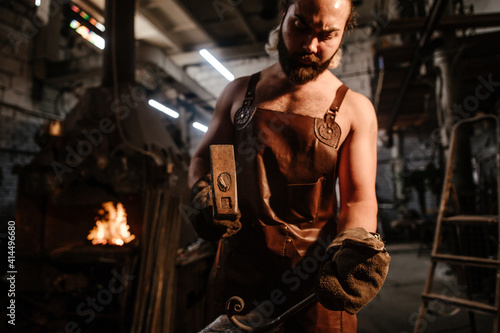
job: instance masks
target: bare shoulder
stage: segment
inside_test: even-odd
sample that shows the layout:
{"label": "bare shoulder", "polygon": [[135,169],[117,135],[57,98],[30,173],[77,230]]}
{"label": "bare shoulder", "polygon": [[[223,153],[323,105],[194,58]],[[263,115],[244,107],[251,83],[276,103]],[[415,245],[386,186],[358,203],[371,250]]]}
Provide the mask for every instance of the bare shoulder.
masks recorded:
{"label": "bare shoulder", "polygon": [[245,90],[247,85],[250,78],[250,76],[243,76],[245,77],[241,77],[237,78],[229,83],[224,89],[221,94],[221,98],[227,95],[234,96],[234,94]]}
{"label": "bare shoulder", "polygon": [[242,103],[250,77],[251,76],[244,76],[236,79],[228,84],[223,90],[218,98],[216,108],[216,112],[220,112],[229,113],[231,119],[233,119],[236,111]]}
{"label": "bare shoulder", "polygon": [[349,121],[351,130],[354,131],[358,129],[364,129],[371,128],[376,130],[378,125],[377,124],[377,120],[376,113],[374,107],[372,103],[367,97],[360,93],[356,92],[352,90],[349,90],[345,97],[344,101],[342,105],[345,110],[345,113]]}

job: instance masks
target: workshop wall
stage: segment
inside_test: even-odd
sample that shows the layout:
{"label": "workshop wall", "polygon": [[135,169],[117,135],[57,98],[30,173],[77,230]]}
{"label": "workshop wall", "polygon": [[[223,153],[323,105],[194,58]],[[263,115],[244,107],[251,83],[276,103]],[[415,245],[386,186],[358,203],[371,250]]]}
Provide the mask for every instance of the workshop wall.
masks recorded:
{"label": "workshop wall", "polygon": [[69,67],[61,67],[61,63],[71,60],[71,66],[89,71],[100,64],[100,55],[84,44],[87,42],[61,29],[61,20],[48,20],[48,15],[62,15],[63,7],[57,0],[49,13],[46,8],[35,8],[32,1],[17,1],[2,4],[0,20],[0,178],[0,219],[4,221],[13,220],[17,186],[17,175],[13,173],[15,165],[26,165],[39,150],[37,135],[51,120],[63,119],[76,103],[87,86],[99,84],[99,77],[88,77],[74,80],[71,86],[61,88],[57,83],[45,80],[49,70],[55,67],[69,69]]}
{"label": "workshop wall", "polygon": [[13,167],[17,164],[26,164],[39,149],[34,139],[36,133],[44,122],[41,107],[44,101],[33,103],[32,94],[33,90],[31,61],[33,50],[33,37],[29,38],[27,18],[35,14],[27,5],[23,6],[21,2],[14,8],[2,8],[2,14],[0,18],[0,24],[8,28],[0,30],[0,39],[2,46],[0,50],[0,106],[0,196],[0,220],[5,221],[14,219],[14,207],[17,184],[17,176],[12,173]]}

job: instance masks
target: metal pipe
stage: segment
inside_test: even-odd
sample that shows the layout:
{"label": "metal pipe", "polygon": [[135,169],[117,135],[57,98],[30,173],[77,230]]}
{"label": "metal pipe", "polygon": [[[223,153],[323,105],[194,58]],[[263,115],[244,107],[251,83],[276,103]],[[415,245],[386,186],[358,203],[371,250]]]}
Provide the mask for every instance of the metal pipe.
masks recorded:
{"label": "metal pipe", "polygon": [[26,109],[21,107],[17,105],[11,104],[6,102],[0,101],[0,106],[4,106],[10,108],[11,108],[16,112],[20,112],[31,116],[40,118],[44,119],[57,120],[61,120],[64,118],[61,116],[59,116],[42,112],[39,111]]}
{"label": "metal pipe", "polygon": [[448,1],[446,0],[436,0],[433,5],[428,16],[427,16],[421,36],[414,53],[410,67],[406,73],[402,83],[401,87],[391,110],[387,127],[388,136],[391,137],[393,132],[392,128],[397,118],[400,107],[410,84],[421,62],[421,53],[425,46],[426,47],[433,32],[444,11],[444,8]]}
{"label": "metal pipe", "polygon": [[[113,86],[114,79],[112,75],[116,75],[116,81],[119,83],[134,83],[135,79],[135,47],[134,26],[135,0],[123,0],[119,1],[110,0],[106,0],[106,6],[105,21],[106,29],[104,34],[106,43],[103,56],[103,71],[102,86]],[[116,71],[113,71],[113,66],[116,66]],[[116,57],[112,56],[114,52]]]}

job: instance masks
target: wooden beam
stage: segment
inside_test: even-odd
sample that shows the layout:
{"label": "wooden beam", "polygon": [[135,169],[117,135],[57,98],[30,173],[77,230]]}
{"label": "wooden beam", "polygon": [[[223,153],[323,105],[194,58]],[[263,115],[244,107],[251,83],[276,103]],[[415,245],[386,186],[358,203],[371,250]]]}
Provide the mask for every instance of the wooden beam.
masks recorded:
{"label": "wooden beam", "polygon": [[[460,15],[446,16],[442,17],[435,30],[447,30],[471,28],[479,28],[496,27],[500,26],[500,13],[494,13],[492,14]],[[377,35],[408,33],[421,31],[424,27],[425,17],[418,17],[414,18],[395,19],[390,21],[387,25],[374,27],[374,30],[378,30]]]}

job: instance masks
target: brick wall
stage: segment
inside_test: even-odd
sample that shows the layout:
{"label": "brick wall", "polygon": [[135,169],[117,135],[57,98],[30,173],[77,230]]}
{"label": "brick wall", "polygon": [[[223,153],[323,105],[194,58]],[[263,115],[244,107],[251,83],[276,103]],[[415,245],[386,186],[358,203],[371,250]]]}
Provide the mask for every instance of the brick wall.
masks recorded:
{"label": "brick wall", "polygon": [[332,72],[351,89],[364,95],[372,101],[372,84],[371,82],[375,74],[374,70],[372,48],[373,41],[370,39],[354,39],[345,43],[344,42],[342,60],[340,66]]}
{"label": "brick wall", "polygon": [[[45,8],[35,9],[33,0],[0,2],[0,78],[0,197],[0,222],[13,218],[18,176],[11,172],[15,165],[26,165],[41,148],[34,139],[44,126],[54,119],[63,119],[76,103],[87,87],[100,85],[99,69],[101,65],[101,54],[92,46],[67,27],[62,27],[62,18],[63,6],[69,2],[65,0],[55,0],[51,2],[50,12]],[[48,63],[62,76],[55,77],[53,73],[49,73]]]}
{"label": "brick wall", "polygon": [[0,167],[0,221],[4,222],[14,218],[14,209],[17,187],[17,176],[11,172],[16,164],[23,165],[29,162],[39,148],[35,141],[35,136],[47,119],[59,117],[54,113],[54,99],[58,91],[45,87],[36,94],[40,97],[37,101],[33,101],[33,63],[34,45],[41,29],[33,29],[35,17],[32,1],[18,1],[1,5],[0,28]]}
{"label": "brick wall", "polygon": [[[229,81],[225,78],[210,65],[208,64],[204,64],[200,65],[196,65],[187,67],[186,72],[204,88],[216,97],[219,96],[222,91]],[[260,57],[250,58],[228,61],[222,63],[226,68],[233,73],[236,78],[253,74],[269,66],[276,61],[267,56],[262,56]]]}

